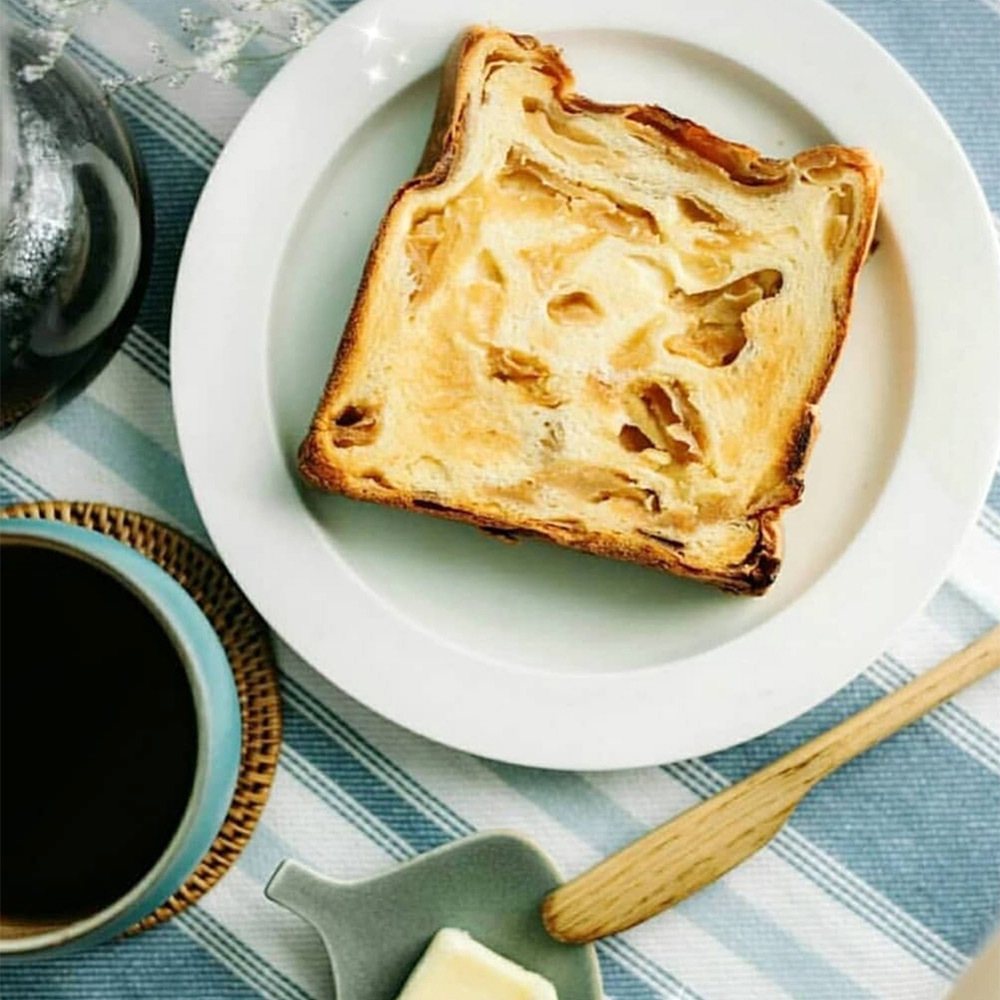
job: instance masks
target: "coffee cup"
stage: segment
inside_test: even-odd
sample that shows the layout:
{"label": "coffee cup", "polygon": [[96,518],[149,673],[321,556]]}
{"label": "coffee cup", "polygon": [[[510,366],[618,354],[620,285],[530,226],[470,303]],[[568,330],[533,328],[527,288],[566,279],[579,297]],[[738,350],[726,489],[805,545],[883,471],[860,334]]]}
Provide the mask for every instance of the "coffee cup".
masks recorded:
{"label": "coffee cup", "polygon": [[14,519],[0,523],[0,708],[2,712],[0,768],[0,957],[46,958],[116,937],[176,893],[209,850],[227,814],[238,776],[241,740],[240,706],[229,661],[216,633],[194,600],[169,574],[136,551],[110,537],[57,521]]}

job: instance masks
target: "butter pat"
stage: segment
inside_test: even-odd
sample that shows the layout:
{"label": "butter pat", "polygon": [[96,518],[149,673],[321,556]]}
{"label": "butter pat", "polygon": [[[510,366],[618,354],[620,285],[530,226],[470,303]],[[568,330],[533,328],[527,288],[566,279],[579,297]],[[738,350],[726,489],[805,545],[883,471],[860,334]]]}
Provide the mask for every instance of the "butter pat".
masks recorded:
{"label": "butter pat", "polygon": [[559,1000],[554,986],[545,978],[492,951],[461,930],[446,928],[437,933],[399,995],[398,1000]]}

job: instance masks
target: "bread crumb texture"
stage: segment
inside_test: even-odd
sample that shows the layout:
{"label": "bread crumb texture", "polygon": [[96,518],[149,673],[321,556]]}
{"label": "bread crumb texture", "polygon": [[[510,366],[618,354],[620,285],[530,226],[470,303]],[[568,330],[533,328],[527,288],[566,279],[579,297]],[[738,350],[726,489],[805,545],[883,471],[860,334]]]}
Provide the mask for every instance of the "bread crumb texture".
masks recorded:
{"label": "bread crumb texture", "polygon": [[746,593],[761,593],[776,577],[780,555],[778,515],[800,497],[815,410],[844,338],[856,279],[872,237],[880,171],[864,151],[827,145],[786,160],[770,160],[655,107],[598,105],[574,93],[572,75],[557,52],[528,37],[472,28],[457,44],[445,73],[436,129],[429,143],[425,170],[398,193],[382,223],[329,383],[299,457],[305,478],[327,489],[506,530],[527,532],[595,553],[630,559]]}

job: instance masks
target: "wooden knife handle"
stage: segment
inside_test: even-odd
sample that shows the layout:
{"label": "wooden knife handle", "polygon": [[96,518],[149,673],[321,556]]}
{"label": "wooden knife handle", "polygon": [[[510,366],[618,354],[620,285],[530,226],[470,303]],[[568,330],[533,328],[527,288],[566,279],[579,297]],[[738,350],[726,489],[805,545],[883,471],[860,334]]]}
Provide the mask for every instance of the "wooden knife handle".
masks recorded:
{"label": "wooden knife handle", "polygon": [[678,816],[549,894],[542,904],[543,921],[550,935],[563,942],[584,943],[617,933],[650,918],[718,878],[766,844],[776,834],[802,798],[820,780],[836,768],[917,719],[948,698],[1000,666],[1000,627],[996,627],[976,642],[914,680],[754,774]]}

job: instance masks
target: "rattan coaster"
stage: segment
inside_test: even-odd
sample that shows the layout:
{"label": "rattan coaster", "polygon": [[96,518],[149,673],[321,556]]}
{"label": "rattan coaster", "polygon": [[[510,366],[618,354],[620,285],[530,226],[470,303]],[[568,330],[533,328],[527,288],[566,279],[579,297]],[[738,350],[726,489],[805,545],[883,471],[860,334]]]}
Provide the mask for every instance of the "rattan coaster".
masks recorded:
{"label": "rattan coaster", "polygon": [[226,872],[244,849],[267,801],[275,775],[281,740],[281,705],[273,653],[267,628],[219,561],[196,543],[164,524],[138,513],[97,503],[50,501],[12,505],[0,511],[0,517],[57,520],[85,527],[114,538],[140,552],[175,578],[197,602],[218,634],[233,670],[242,714],[241,766],[233,801],[213,846],[185,884],[166,902],[126,932],[133,934],[161,923],[201,898]]}

